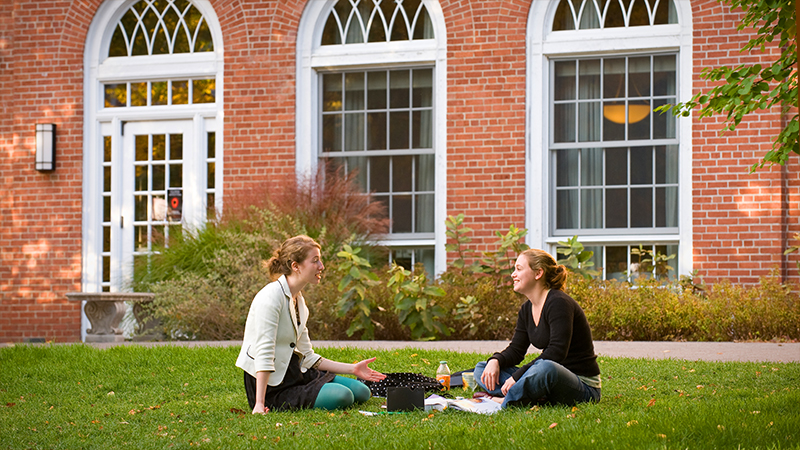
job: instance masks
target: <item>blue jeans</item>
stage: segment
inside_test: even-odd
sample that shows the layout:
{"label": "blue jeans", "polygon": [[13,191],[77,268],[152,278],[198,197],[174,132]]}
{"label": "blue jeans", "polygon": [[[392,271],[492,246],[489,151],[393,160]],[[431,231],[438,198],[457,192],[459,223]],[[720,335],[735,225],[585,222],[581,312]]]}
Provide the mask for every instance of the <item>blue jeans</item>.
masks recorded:
{"label": "blue jeans", "polygon": [[[505,397],[501,406],[505,408],[510,404],[536,403],[543,400],[549,403],[557,404],[572,405],[583,402],[599,402],[601,395],[601,389],[588,386],[576,375],[561,365],[553,361],[540,359],[535,362],[509,390]],[[498,385],[493,390],[489,390],[480,380],[487,362],[479,362],[474,371],[475,382],[493,396],[502,396],[501,387],[518,369],[517,367],[510,367],[500,370]]]}

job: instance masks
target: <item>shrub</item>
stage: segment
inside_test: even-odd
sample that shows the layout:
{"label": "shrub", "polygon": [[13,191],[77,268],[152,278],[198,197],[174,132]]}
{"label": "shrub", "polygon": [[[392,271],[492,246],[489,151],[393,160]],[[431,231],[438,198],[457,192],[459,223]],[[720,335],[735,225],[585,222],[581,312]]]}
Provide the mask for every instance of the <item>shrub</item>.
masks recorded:
{"label": "shrub", "polygon": [[268,189],[264,188],[259,195],[251,194],[226,204],[225,215],[193,233],[185,233],[157,250],[149,258],[138,261],[135,271],[134,289],[138,291],[150,291],[157,295],[148,311],[163,324],[165,335],[175,338],[202,339],[240,339],[250,304],[254,296],[270,280],[263,264],[286,238],[305,233],[320,242],[328,274],[336,272],[336,254],[344,243],[368,241],[387,230],[382,206],[361,193],[352,176],[340,178],[330,175],[324,183],[321,170],[317,175],[294,183],[281,183]]}

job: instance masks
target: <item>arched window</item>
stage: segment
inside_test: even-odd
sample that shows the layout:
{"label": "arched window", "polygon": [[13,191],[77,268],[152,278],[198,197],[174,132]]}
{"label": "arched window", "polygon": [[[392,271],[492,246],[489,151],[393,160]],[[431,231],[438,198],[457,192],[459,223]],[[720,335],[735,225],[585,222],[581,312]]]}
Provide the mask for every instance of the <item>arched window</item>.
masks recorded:
{"label": "arched window", "polygon": [[321,160],[350,172],[357,171],[359,182],[363,189],[385,205],[391,220],[390,231],[385,242],[391,250],[388,258],[406,266],[422,262],[431,273],[444,269],[444,214],[444,140],[434,130],[443,130],[445,125],[444,47],[441,14],[437,2],[414,0],[339,0],[309,4],[301,22],[298,93],[298,171],[309,170]]}
{"label": "arched window", "polygon": [[[541,230],[539,238],[554,250],[558,243],[575,236],[594,253],[595,266],[603,268],[604,278],[626,279],[643,273],[674,276],[691,269],[690,171],[691,161],[690,129],[671,115],[654,113],[655,108],[687,96],[691,81],[691,34],[685,31],[691,24],[687,11],[679,11],[672,0],[556,0],[531,12],[531,20],[538,21],[538,31],[529,23],[530,39],[541,52],[531,52],[531,70],[542,74],[540,82],[530,81],[532,151],[534,164],[529,170],[530,211],[542,208],[541,220],[528,213],[534,230]],[[668,261],[656,261],[657,254],[679,256]]]}
{"label": "arched window", "polygon": [[83,290],[89,292],[129,290],[135,260],[149,257],[155,242],[166,242],[178,232],[203,225],[209,212],[220,206],[221,164],[222,58],[221,36],[214,12],[207,0],[151,0],[117,1],[107,0],[98,9],[87,37],[85,60],[85,113],[86,117],[84,207],[84,257]]}

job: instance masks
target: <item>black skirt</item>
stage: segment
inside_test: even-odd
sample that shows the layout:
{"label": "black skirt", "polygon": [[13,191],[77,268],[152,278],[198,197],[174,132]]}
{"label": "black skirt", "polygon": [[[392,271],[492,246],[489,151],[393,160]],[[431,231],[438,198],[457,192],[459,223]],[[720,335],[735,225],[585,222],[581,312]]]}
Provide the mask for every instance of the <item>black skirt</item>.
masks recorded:
{"label": "black skirt", "polygon": [[[336,374],[311,368],[302,373],[298,354],[293,354],[282,383],[277,386],[267,386],[264,404],[272,411],[279,411],[294,410],[313,407],[319,392],[323,385],[333,380]],[[250,409],[254,409],[256,397],[256,379],[248,373],[244,371],[244,384]]]}

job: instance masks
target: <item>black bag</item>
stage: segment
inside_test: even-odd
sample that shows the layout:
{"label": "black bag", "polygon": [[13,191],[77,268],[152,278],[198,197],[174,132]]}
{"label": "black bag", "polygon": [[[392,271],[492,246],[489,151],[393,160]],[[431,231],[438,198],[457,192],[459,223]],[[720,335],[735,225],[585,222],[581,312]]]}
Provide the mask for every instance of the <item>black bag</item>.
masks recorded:
{"label": "black bag", "polygon": [[412,389],[422,388],[425,392],[441,392],[442,386],[436,379],[419,374],[413,373],[386,373],[386,378],[380,381],[376,382],[360,380],[369,387],[372,396],[379,397],[387,397],[387,388],[396,387],[406,387]]}

